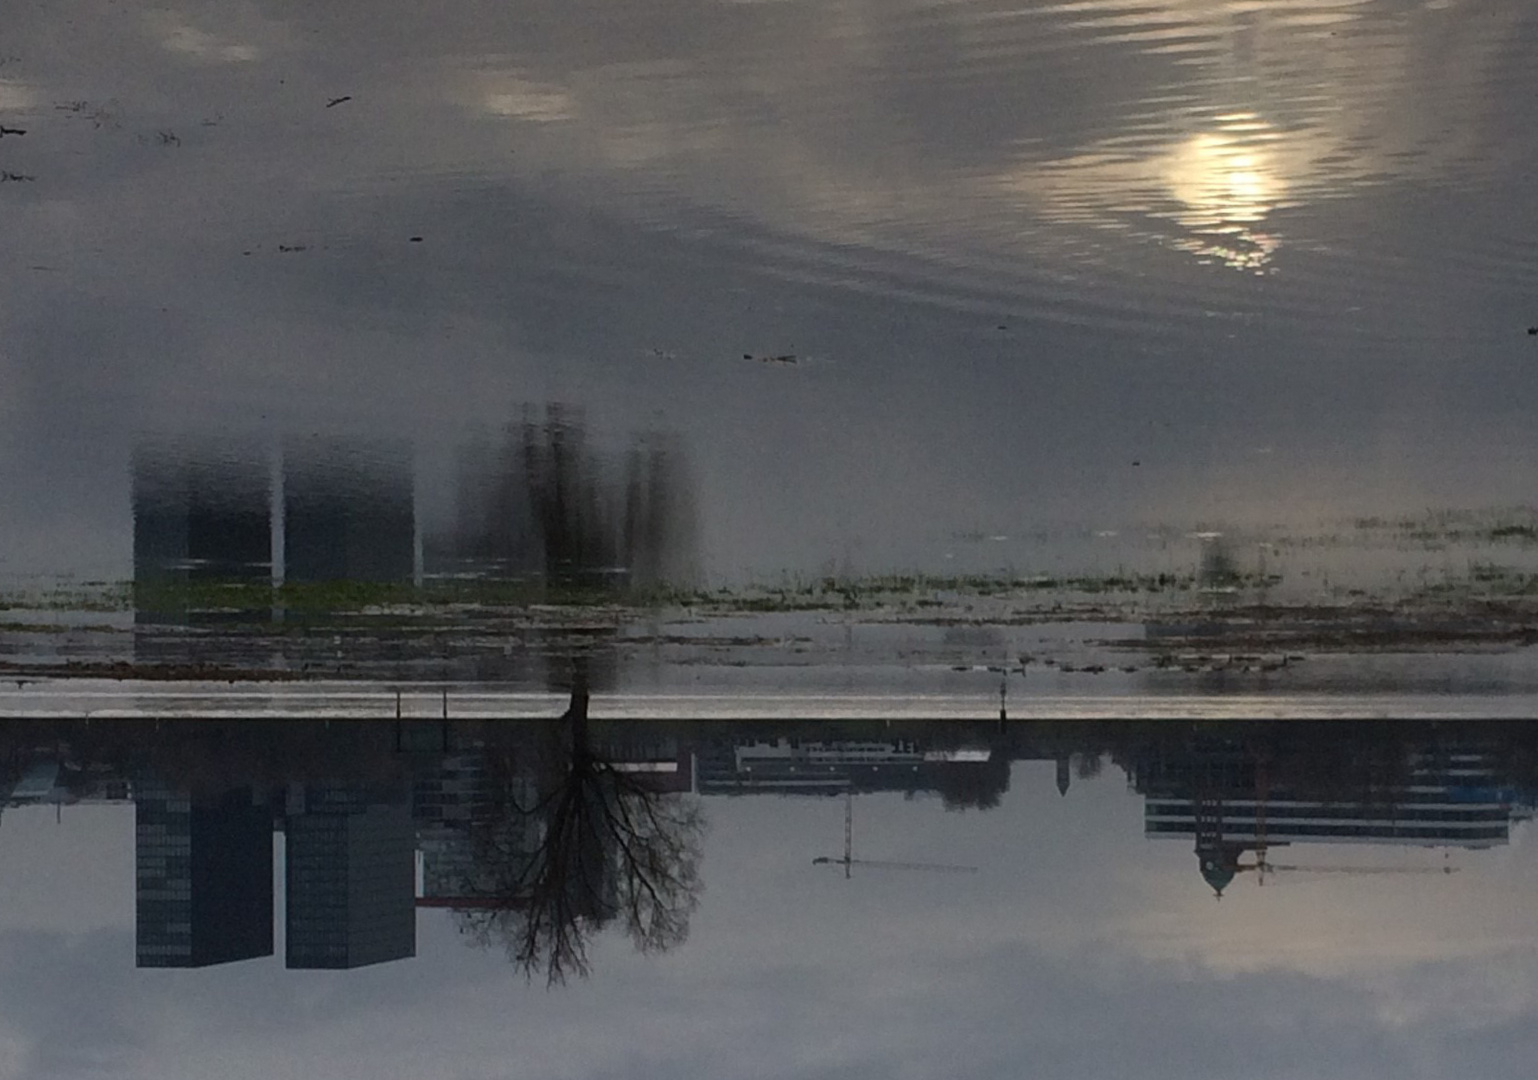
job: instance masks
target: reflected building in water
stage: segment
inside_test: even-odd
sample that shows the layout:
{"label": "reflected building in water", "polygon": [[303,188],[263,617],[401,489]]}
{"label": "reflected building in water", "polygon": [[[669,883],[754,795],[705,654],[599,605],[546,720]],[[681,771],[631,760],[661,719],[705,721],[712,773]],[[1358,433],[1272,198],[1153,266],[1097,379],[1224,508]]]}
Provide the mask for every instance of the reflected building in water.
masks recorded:
{"label": "reflected building in water", "polygon": [[231,583],[265,585],[272,573],[272,491],[267,456],[259,444],[228,440],[146,440],[136,447],[132,460],[132,493],[135,612],[135,658],[142,661],[185,663],[196,659],[182,641],[160,639],[152,629],[158,625],[208,625],[239,619],[244,612],[200,610],[193,597],[196,587]]}
{"label": "reflected building in water", "polygon": [[416,567],[415,467],[412,447],[403,441],[311,437],[286,440],[276,470],[272,448],[256,440],[145,439],[136,446],[132,461],[134,576],[136,586],[184,586],[195,582],[270,583],[278,565],[285,580],[299,582],[410,582]]}
{"label": "reflected building in water", "polygon": [[285,582],[308,583],[351,581],[378,583],[409,583],[415,578],[417,562],[414,462],[410,444],[401,441],[310,438],[285,441],[283,457],[283,574]]}
{"label": "reflected building in water", "polygon": [[151,782],[141,784],[135,795],[136,891],[136,954],[138,967],[202,967],[273,955],[274,949],[273,918],[273,835],[271,811],[256,802],[250,789],[231,790],[215,800],[200,799]]}
{"label": "reflected building in water", "polygon": [[271,484],[267,456],[259,445],[240,443],[145,441],[136,448],[132,461],[134,575],[136,583],[184,583],[197,580],[266,581],[271,573]]}
{"label": "reflected building in water", "polygon": [[681,439],[652,431],[600,451],[579,416],[554,408],[510,425],[502,435],[464,446],[453,483],[418,482],[416,449],[407,441],[314,435],[273,441],[206,438],[144,439],[133,452],[135,629],[131,659],[138,664],[232,670],[328,671],[338,675],[456,678],[560,686],[575,653],[583,654],[593,686],[606,690],[618,684],[617,616],[587,633],[530,630],[525,649],[485,635],[456,641],[445,652],[421,650],[422,639],[403,634],[334,649],[333,635],[270,634],[278,623],[303,623],[312,613],[352,613],[362,604],[399,595],[393,590],[312,588],[326,585],[424,586],[427,604],[455,598],[506,604],[612,592],[629,601],[696,582],[699,563],[693,480]]}
{"label": "reflected building in water", "polygon": [[[411,583],[417,570],[414,458],[408,443],[333,439],[288,440],[279,456],[268,443],[255,440],[142,440],[133,456],[135,660],[145,664],[260,666],[272,663],[271,645],[233,631],[281,618],[271,587],[284,581],[309,584],[342,582]],[[308,641],[290,641],[301,665],[313,659]],[[185,629],[217,632],[193,637]]]}

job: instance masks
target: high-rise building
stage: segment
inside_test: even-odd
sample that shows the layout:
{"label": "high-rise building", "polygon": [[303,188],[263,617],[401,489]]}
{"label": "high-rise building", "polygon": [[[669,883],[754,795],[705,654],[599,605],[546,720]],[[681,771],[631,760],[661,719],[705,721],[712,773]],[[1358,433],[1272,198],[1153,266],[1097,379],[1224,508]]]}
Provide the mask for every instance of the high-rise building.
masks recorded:
{"label": "high-rise building", "polygon": [[418,845],[422,858],[422,897],[428,899],[478,895],[492,888],[477,863],[475,840],[491,829],[498,810],[482,752],[469,750],[442,756],[414,779],[411,813],[416,824]]}
{"label": "high-rise building", "polygon": [[273,955],[273,832],[271,812],[264,806],[254,805],[250,789],[233,790],[217,800],[203,801],[151,784],[141,784],[136,792],[136,930],[137,964],[141,967],[199,967]]}
{"label": "high-rise building", "polygon": [[353,968],[415,956],[415,838],[408,806],[365,801],[368,796],[335,788],[304,791],[302,811],[286,816],[286,966],[290,968]]}
{"label": "high-rise building", "polygon": [[1477,745],[1414,749],[1330,791],[1318,776],[1309,777],[1271,763],[1238,741],[1209,736],[1171,752],[1148,754],[1136,763],[1133,786],[1145,796],[1145,835],[1151,838],[1193,838],[1202,876],[1220,893],[1244,866],[1240,857],[1291,844],[1363,844],[1475,849],[1507,844],[1513,812],[1511,792],[1499,786],[1493,756]]}
{"label": "high-rise building", "polygon": [[284,449],[283,474],[284,580],[290,582],[411,582],[416,566],[414,471],[411,447],[403,442],[309,438],[289,440]]}
{"label": "high-rise building", "polygon": [[477,748],[446,754],[418,774],[413,785],[412,810],[422,862],[421,900],[437,906],[485,906],[523,902],[545,834],[545,818],[535,810],[543,801],[533,772],[516,772],[493,777],[485,751]]}

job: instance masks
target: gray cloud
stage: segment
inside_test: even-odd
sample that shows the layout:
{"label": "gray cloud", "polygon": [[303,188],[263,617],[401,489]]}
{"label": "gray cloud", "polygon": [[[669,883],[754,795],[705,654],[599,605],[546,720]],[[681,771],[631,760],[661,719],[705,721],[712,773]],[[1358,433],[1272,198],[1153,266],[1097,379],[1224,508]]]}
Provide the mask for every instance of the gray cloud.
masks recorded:
{"label": "gray cloud", "polygon": [[[1138,1072],[1156,1079],[1231,1075],[1236,1058],[1257,1078],[1439,1076],[1455,1066],[1493,1077],[1519,1076],[1531,1052],[1538,969],[1527,896],[1538,882],[1516,849],[1464,855],[1459,877],[1385,891],[1380,878],[1238,887],[1215,905],[1185,843],[1143,841],[1140,802],[1112,775],[1057,796],[1049,764],[1018,766],[1003,807],[987,814],[946,814],[937,801],[875,796],[858,800],[856,845],[872,856],[923,857],[936,852],[983,867],[975,877],[869,872],[850,881],[810,865],[810,856],[842,837],[837,800],[754,798],[710,800],[705,899],[688,943],[664,957],[638,957],[621,937],[598,941],[593,978],[553,992],[521,981],[500,954],[470,949],[441,911],[421,917],[417,959],[353,972],[286,972],[277,958],[194,971],[135,971],[128,926],[67,935],[0,928],[0,1075],[13,1076],[350,1076],[711,1077],[1020,1076],[1064,1077]],[[67,854],[96,824],[67,824],[7,871],[25,883],[30,860],[89,878],[91,866]]]}

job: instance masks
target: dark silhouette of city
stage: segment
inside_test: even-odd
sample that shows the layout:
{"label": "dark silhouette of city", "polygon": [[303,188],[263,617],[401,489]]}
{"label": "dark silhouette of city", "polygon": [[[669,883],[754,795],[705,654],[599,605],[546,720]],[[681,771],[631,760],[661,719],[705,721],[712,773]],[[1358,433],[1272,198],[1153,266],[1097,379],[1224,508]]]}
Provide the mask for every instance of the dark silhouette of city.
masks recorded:
{"label": "dark silhouette of city", "polygon": [[590,944],[597,933],[621,932],[642,952],[663,952],[682,943],[699,904],[709,802],[718,798],[856,798],[879,791],[932,799],[949,811],[989,812],[1007,796],[1015,762],[1050,762],[1057,792],[1113,766],[1143,799],[1145,836],[1178,842],[1197,857],[1192,886],[1224,894],[1239,876],[1306,870],[1279,850],[1317,840],[1381,850],[1430,847],[1466,853],[1507,843],[1511,821],[1529,814],[1538,788],[1538,722],[1289,722],[1195,723],[882,721],[622,722],[598,719],[584,661],[566,669],[567,712],[545,720],[257,721],[11,721],[0,727],[0,807],[131,801],[136,807],[138,964],[148,967],[201,967],[273,955],[273,835],[284,835],[288,968],[349,968],[401,960],[415,955],[415,918],[421,908],[447,909],[473,945],[502,950],[523,974],[555,984],[591,973]]}

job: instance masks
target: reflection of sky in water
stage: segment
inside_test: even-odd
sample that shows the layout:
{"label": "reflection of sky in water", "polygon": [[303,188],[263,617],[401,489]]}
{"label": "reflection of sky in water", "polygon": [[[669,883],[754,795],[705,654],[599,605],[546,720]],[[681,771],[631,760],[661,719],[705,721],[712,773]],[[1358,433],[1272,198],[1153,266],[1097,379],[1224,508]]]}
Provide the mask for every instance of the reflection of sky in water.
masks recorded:
{"label": "reflection of sky in water", "polygon": [[1234,113],[1213,117],[1214,130],[1190,135],[1150,158],[1107,150],[1073,156],[1020,182],[1025,191],[1040,186],[1051,208],[1048,215],[1062,221],[1109,225],[1132,214],[1163,219],[1185,231],[1164,239],[1170,246],[1236,269],[1263,271],[1280,242],[1263,230],[1267,216],[1283,203],[1288,183],[1274,146],[1281,137],[1252,113]]}
{"label": "reflection of sky in water", "polygon": [[[495,426],[523,401],[587,407],[597,430],[676,429],[699,458],[703,541],[713,573],[921,564],[955,530],[1016,535],[1043,522],[1116,529],[1132,522],[1312,521],[1322,516],[1523,502],[1538,447],[1531,430],[1532,232],[1531,12],[1515,0],[1390,5],[1338,2],[809,3],[506,6],[462,0],[425,15],[408,6],[300,8],[273,0],[156,9],[80,1],[13,14],[0,53],[0,118],[27,133],[0,140],[0,231],[7,257],[0,373],[0,510],[10,524],[2,567],[119,575],[126,558],[126,461],[136,432],[172,428],[388,432],[447,455],[469,425]],[[785,354],[805,361],[784,370],[741,358]]]}

